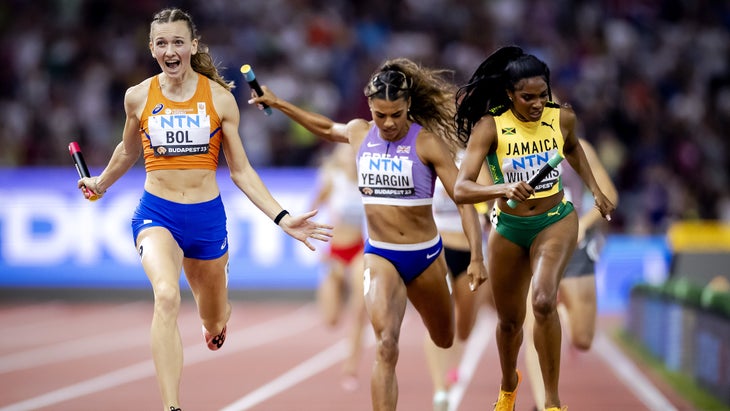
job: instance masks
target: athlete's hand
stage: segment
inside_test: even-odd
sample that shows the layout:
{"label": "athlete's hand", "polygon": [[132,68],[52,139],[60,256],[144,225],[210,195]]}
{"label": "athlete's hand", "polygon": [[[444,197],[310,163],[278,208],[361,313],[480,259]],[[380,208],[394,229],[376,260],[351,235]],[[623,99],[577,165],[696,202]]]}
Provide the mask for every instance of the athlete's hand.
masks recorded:
{"label": "athlete's hand", "polygon": [[469,265],[467,269],[467,273],[469,280],[469,287],[471,291],[476,291],[478,287],[482,284],[487,281],[488,277],[486,267],[483,260],[471,260]]}
{"label": "athlete's hand", "polygon": [[597,191],[594,195],[595,203],[595,207],[599,210],[601,214],[607,221],[611,221],[611,213],[615,210],[615,206],[601,191]]}
{"label": "athlete's hand", "polygon": [[263,110],[264,103],[270,107],[275,107],[276,102],[279,98],[267,87],[262,85],[261,88],[264,94],[262,96],[258,96],[254,90],[251,90],[251,99],[247,100],[249,104],[256,104],[260,110]]}
{"label": "athlete's hand", "polygon": [[504,195],[508,200],[512,200],[516,201],[520,203],[525,201],[534,193],[534,189],[525,181],[521,181],[514,183],[504,184]]}
{"label": "athlete's hand", "polygon": [[325,242],[328,242],[332,236],[331,230],[334,228],[330,225],[317,223],[309,219],[316,215],[319,210],[313,210],[297,216],[289,215],[284,216],[280,222],[281,228],[290,236],[304,243],[310,250],[314,251],[315,247],[308,240],[313,239]]}
{"label": "athlete's hand", "polygon": [[106,190],[102,190],[98,183],[100,177],[95,176],[91,177],[87,177],[81,178],[77,181],[77,187],[83,190],[84,188],[96,197],[93,199],[99,199],[104,195]]}

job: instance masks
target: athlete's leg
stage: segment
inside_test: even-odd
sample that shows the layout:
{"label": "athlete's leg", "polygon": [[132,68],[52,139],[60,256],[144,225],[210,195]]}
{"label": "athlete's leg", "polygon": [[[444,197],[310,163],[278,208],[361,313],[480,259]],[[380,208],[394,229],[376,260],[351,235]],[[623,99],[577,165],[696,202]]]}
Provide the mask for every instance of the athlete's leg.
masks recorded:
{"label": "athlete's leg", "polygon": [[[564,278],[560,282],[558,298],[559,303],[558,310],[563,328],[567,329],[570,343],[578,349],[584,351],[590,348],[593,338],[595,329],[596,307],[596,301],[595,278],[593,274],[585,274],[580,276]],[[527,371],[531,384],[534,399],[536,404],[545,404],[545,398],[544,385],[537,352],[535,348],[532,335],[535,321],[533,311],[528,308],[525,322],[526,338],[524,359],[527,367]],[[527,300],[532,301],[531,297]]]}
{"label": "athlete's leg", "polygon": [[469,337],[474,327],[476,321],[479,308],[484,293],[478,291],[479,289],[472,291],[469,286],[469,277],[464,273],[458,276],[454,282],[453,289],[455,308],[456,332],[456,337],[462,341],[466,341]]}
{"label": "athlete's leg", "polygon": [[437,347],[448,348],[453,344],[455,329],[454,309],[453,304],[445,259],[442,252],[430,266],[422,273],[407,285],[408,298],[419,313],[431,339]]}
{"label": "athlete's leg", "polygon": [[574,251],[577,238],[577,215],[575,211],[541,231],[532,243],[530,251],[534,274],[532,282],[532,308],[535,318],[534,335],[534,345],[537,350],[544,382],[545,396],[545,407],[560,407],[560,401],[558,389],[560,366],[561,342],[561,330],[560,321],[557,309],[557,297],[558,287],[567,264]]}
{"label": "athlete's leg", "polygon": [[460,341],[455,337],[451,347],[447,348],[437,347],[427,331],[424,335],[424,350],[425,356],[432,382],[433,390],[433,407],[434,411],[444,411],[448,409],[448,382],[446,377],[450,366],[454,361],[452,358],[457,354],[454,352],[460,348]]}
{"label": "athlete's leg", "polygon": [[317,292],[317,302],[326,324],[330,326],[334,326],[338,323],[345,297],[346,286],[345,285],[345,268],[342,262],[336,258],[330,256],[325,263],[328,267],[328,272],[320,283]]}
{"label": "athlete's leg", "polygon": [[455,332],[453,306],[451,276],[447,271],[445,256],[443,251],[430,266],[407,286],[409,298],[420,315],[427,329],[424,344],[424,349],[427,362],[432,379],[434,390],[433,406],[435,411],[444,411],[448,409],[448,399],[446,381],[446,372],[450,364],[450,358],[453,354],[454,345],[458,343],[454,337]]}
{"label": "athlete's leg", "polygon": [[537,351],[534,344],[534,339],[535,319],[531,304],[532,298],[532,289],[530,288],[527,301],[526,313],[524,325],[525,347],[524,358],[526,369],[536,406],[542,407],[545,402],[545,397],[544,384]]}
{"label": "athlete's leg", "polygon": [[228,297],[227,279],[228,275],[228,264],[229,256],[227,252],[219,258],[208,260],[203,260],[188,258],[184,258],[183,263],[184,271],[197,305],[199,315],[204,328],[213,336],[220,334],[230,318],[231,306]]}
{"label": "athlete's leg", "polygon": [[491,229],[488,246],[488,262],[489,282],[497,316],[496,341],[502,374],[501,389],[506,392],[512,392],[517,388],[518,376],[516,371],[518,355],[523,338],[522,328],[525,316],[525,303],[529,287],[531,274],[529,258],[527,250],[508,240],[496,231]]}
{"label": "athlete's leg", "polygon": [[160,227],[152,227],[142,230],[137,238],[137,249],[141,257],[142,266],[151,283],[154,294],[154,309],[151,326],[151,349],[164,408],[168,410],[172,407],[179,407],[179,388],[183,364],[182,344],[177,322],[180,306],[180,300],[179,279],[182,267],[182,251],[167,229]]}
{"label": "athlete's leg", "polygon": [[450,348],[441,348],[437,346],[430,337],[428,333],[424,333],[424,350],[425,356],[432,382],[433,388],[433,401],[434,411],[442,411],[448,409],[448,397],[447,393],[448,389],[446,378],[446,374],[448,369],[452,351],[458,343],[456,339]]}
{"label": "athlete's leg", "polygon": [[351,328],[349,334],[349,354],[343,365],[343,374],[353,382],[356,375],[362,349],[363,332],[367,319],[367,315],[365,307],[365,302],[363,294],[363,275],[364,265],[362,252],[358,254],[348,265],[348,269],[350,276],[350,287],[348,304],[348,308],[351,319]]}
{"label": "athlete's leg", "polygon": [[476,319],[480,293],[471,291],[469,287],[469,279],[464,271],[454,279],[451,276],[452,286],[452,292],[455,310],[455,336],[452,346],[444,349],[436,346],[427,334],[423,345],[430,372],[434,390],[434,410],[448,410],[448,399],[447,392],[451,384],[455,383],[458,375],[450,375],[450,373],[457,373],[465,342],[472,330]]}
{"label": "athlete's leg", "polygon": [[572,345],[579,350],[586,351],[591,347],[595,332],[597,309],[595,275],[591,274],[576,277],[564,278],[561,282],[559,292],[559,299],[566,309],[568,322],[567,323],[568,336]]}
{"label": "athlete's leg", "polygon": [[395,370],[399,355],[399,341],[400,331],[407,304],[406,288],[401,278],[391,263],[379,256],[372,254],[365,254],[364,287],[364,300],[376,340],[375,360],[371,377],[371,394],[373,411],[392,411],[396,409],[398,396],[398,387]]}

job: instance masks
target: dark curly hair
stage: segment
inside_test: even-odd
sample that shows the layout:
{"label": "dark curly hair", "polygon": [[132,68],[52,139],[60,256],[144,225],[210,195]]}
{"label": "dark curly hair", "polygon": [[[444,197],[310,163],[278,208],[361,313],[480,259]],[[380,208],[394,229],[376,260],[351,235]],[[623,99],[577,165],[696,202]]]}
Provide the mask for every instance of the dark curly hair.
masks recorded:
{"label": "dark curly hair", "polygon": [[427,130],[443,138],[453,155],[460,146],[453,121],[455,112],[454,98],[456,89],[452,82],[445,79],[446,74],[453,75],[452,71],[444,69],[433,69],[424,67],[406,58],[398,58],[386,61],[373,74],[364,89],[364,94],[370,99],[382,99],[393,101],[401,98],[410,99],[411,104],[408,113],[408,118],[421,125]]}

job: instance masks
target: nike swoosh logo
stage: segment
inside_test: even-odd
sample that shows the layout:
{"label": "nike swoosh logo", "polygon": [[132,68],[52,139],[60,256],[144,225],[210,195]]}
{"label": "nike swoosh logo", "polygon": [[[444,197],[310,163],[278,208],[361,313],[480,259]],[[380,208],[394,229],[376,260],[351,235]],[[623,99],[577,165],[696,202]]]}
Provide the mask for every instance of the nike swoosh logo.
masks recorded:
{"label": "nike swoosh logo", "polygon": [[367,145],[368,149],[369,148],[375,147],[381,145],[381,143],[376,143],[368,142]]}
{"label": "nike swoosh logo", "polygon": [[429,259],[430,259],[436,256],[440,253],[440,250],[432,254],[428,254],[427,252],[426,258]]}

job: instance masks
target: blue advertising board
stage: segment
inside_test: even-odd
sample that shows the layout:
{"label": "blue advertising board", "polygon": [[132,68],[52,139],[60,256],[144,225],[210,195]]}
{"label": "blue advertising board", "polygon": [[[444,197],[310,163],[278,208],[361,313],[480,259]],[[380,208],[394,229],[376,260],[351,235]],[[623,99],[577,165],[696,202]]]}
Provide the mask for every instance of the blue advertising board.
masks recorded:
{"label": "blue advertising board", "polygon": [[598,309],[603,312],[617,312],[625,310],[628,306],[630,291],[635,285],[647,283],[657,285],[662,283],[670,276],[670,266],[672,255],[667,243],[665,236],[655,235],[640,236],[634,235],[614,234],[608,236],[596,266],[596,282],[598,301]]}
{"label": "blue advertising board", "polygon": [[[149,284],[135,250],[130,227],[131,217],[142,193],[145,175],[143,167],[135,167],[114,184],[100,201],[88,202],[76,187],[77,176],[74,167],[53,168],[1,169],[0,177],[0,287],[148,288]],[[230,267],[229,288],[274,288],[293,289],[314,287],[318,280],[320,260],[327,249],[327,243],[313,242],[318,251],[313,252],[304,245],[288,236],[250,202],[232,182],[225,167],[218,170],[218,182],[226,209],[229,238]],[[258,171],[261,177],[279,202],[293,213],[307,212],[316,184],[316,169],[269,169]],[[327,218],[323,212],[314,218],[323,221]]]}

